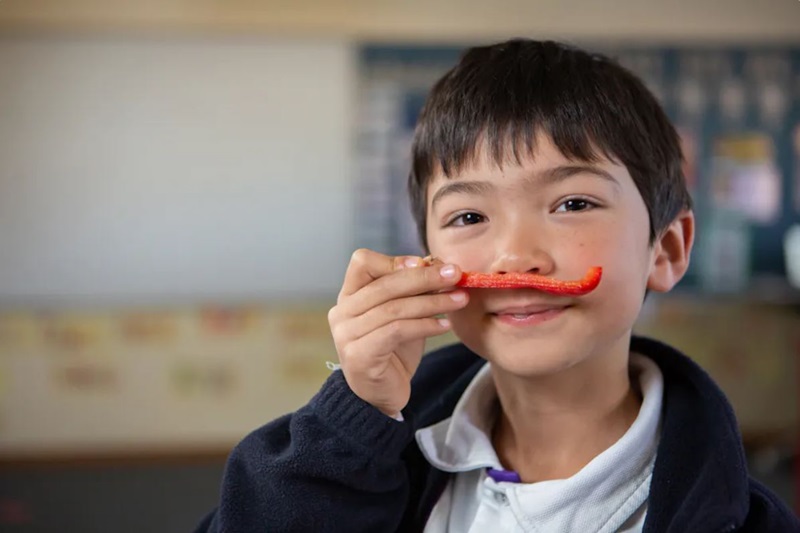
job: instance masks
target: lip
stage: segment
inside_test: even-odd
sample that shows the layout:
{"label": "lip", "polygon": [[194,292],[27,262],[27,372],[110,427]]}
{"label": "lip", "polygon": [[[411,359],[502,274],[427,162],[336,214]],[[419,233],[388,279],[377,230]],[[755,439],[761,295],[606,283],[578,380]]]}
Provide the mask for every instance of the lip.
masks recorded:
{"label": "lip", "polygon": [[495,312],[490,313],[492,318],[504,324],[515,326],[531,326],[540,324],[554,319],[560,316],[566,310],[571,306],[567,305],[551,305],[536,304],[524,306],[504,308]]}

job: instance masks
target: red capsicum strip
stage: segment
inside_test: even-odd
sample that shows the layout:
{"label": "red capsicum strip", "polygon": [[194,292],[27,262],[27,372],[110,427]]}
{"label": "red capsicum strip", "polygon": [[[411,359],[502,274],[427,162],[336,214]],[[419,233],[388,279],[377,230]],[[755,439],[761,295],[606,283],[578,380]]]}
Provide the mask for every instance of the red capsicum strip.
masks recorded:
{"label": "red capsicum strip", "polygon": [[597,287],[601,279],[602,273],[602,267],[591,267],[583,279],[571,281],[561,281],[545,276],[529,273],[515,273],[493,274],[474,272],[464,272],[457,286],[466,288],[517,289],[527,288],[558,295],[580,296],[589,293]]}

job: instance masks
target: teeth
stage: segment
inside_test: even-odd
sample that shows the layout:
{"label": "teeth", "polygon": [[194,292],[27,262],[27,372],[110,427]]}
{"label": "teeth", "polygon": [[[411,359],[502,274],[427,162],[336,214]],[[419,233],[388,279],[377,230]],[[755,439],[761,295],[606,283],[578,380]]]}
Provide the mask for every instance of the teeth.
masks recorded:
{"label": "teeth", "polygon": [[531,315],[529,314],[513,314],[512,316],[516,319],[524,319],[529,317]]}

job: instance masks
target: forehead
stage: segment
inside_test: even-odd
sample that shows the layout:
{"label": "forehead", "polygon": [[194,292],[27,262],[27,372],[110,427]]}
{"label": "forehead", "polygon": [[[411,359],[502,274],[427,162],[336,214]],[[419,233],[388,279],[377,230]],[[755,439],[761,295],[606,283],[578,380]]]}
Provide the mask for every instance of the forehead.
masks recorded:
{"label": "forehead", "polygon": [[590,158],[578,158],[565,155],[546,134],[539,134],[531,145],[521,148],[510,143],[503,147],[502,153],[495,153],[485,140],[481,140],[472,152],[459,166],[452,167],[447,174],[441,165],[436,165],[428,183],[428,193],[448,182],[455,180],[490,180],[501,177],[509,173],[516,174],[520,169],[531,174],[563,166],[579,165],[601,169],[613,175],[628,175],[627,169],[624,165],[595,146],[591,146]]}

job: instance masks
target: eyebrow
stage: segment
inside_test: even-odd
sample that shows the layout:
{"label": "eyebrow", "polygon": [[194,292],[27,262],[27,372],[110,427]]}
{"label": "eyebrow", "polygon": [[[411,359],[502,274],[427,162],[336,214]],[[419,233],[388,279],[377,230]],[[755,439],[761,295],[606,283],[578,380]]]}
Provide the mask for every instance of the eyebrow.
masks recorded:
{"label": "eyebrow", "polygon": [[[610,182],[616,187],[620,187],[619,181],[610,173],[598,167],[587,165],[562,165],[543,170],[528,177],[529,181],[533,183],[543,183],[548,185],[561,182],[571,177],[581,174],[590,174]],[[431,202],[431,210],[444,197],[455,194],[484,195],[494,189],[494,184],[487,181],[451,181],[436,191]]]}
{"label": "eyebrow", "polygon": [[619,181],[610,173],[598,167],[590,165],[579,165],[562,165],[543,170],[531,177],[531,181],[543,181],[548,184],[560,182],[566,179],[579,174],[590,174],[610,182],[617,187],[621,187]]}
{"label": "eyebrow", "polygon": [[455,194],[484,195],[494,189],[494,185],[487,181],[452,181],[437,190],[432,199],[431,206],[432,210],[440,200],[447,196]]}

